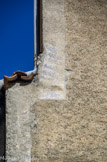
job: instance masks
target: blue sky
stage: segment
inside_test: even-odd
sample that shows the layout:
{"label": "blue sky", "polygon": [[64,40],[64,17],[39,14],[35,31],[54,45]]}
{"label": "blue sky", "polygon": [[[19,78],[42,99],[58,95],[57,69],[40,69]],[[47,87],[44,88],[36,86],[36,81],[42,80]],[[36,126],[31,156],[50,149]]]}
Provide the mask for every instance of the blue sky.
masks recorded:
{"label": "blue sky", "polygon": [[17,70],[28,71],[33,69],[33,57],[34,45],[33,24],[33,0],[0,0],[0,79],[2,79],[4,74],[10,76],[13,72]]}

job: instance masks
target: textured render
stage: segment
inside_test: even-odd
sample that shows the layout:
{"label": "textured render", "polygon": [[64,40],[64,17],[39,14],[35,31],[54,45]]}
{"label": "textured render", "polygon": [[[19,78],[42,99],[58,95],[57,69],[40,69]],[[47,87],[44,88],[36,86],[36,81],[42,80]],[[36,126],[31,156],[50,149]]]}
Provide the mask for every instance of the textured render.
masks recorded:
{"label": "textured render", "polygon": [[[106,117],[107,105],[107,86],[106,82],[107,72],[106,42],[107,22],[107,0],[65,0],[64,7],[65,5],[66,29],[66,47],[65,51],[66,57],[66,75],[67,97],[66,101],[40,101],[34,105],[35,114],[38,121],[36,128],[36,132],[33,136],[33,150],[32,148],[33,157],[37,158],[36,162],[102,162],[106,162],[107,160],[106,154],[107,155],[106,127],[107,115]],[[47,28],[53,32],[52,24],[49,20],[50,18],[51,8],[53,5],[53,0],[45,0],[44,3],[48,6],[47,15]],[[56,9],[60,10],[59,3],[62,4],[62,0],[56,0]],[[57,14],[53,16],[58,16]]]}
{"label": "textured render", "polygon": [[[56,8],[60,11],[60,6],[63,3],[65,9],[66,27],[66,46],[65,50],[66,62],[65,72],[66,76],[66,100],[58,101],[45,101],[39,99],[41,86],[42,86],[40,82],[33,83],[26,85],[17,83],[7,90],[7,99],[6,103],[7,111],[7,154],[11,159],[15,157],[17,162],[19,161],[16,159],[20,157],[20,161],[27,161],[29,159],[23,160],[23,155],[30,158],[29,162],[31,161],[31,155],[32,157],[32,161],[41,162],[107,162],[107,155],[106,126],[107,118],[106,114],[107,108],[107,91],[106,82],[107,72],[106,41],[107,23],[106,25],[107,13],[107,0],[64,0],[66,1],[58,0],[44,0],[43,2],[46,8],[43,8],[43,14],[47,12],[45,19],[46,23],[43,29],[54,31],[54,29],[50,23],[50,15],[52,6],[56,3]],[[26,121],[23,115],[26,110],[27,112]],[[57,13],[53,16],[58,17]],[[44,41],[44,45],[48,42]],[[25,124],[27,120],[29,124]],[[38,73],[38,78],[41,76]],[[56,23],[54,18],[54,23]],[[48,8],[48,10],[44,9]]]}

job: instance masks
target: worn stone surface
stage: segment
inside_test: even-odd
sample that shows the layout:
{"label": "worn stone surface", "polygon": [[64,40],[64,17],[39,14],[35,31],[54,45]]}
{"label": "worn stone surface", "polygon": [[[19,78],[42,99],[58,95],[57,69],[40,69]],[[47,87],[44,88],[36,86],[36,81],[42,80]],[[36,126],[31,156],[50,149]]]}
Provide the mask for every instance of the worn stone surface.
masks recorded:
{"label": "worn stone surface", "polygon": [[[106,36],[107,29],[106,25],[107,13],[107,0],[65,0],[63,4],[65,9],[66,27],[66,47],[65,51],[66,59],[66,65],[65,69],[66,77],[66,100],[58,101],[45,101],[39,99],[39,95],[41,86],[40,82],[32,83],[28,85],[21,85],[18,83],[7,90],[7,130],[7,154],[11,157],[16,157],[20,156],[20,161],[23,161],[23,155],[30,157],[32,155],[32,161],[41,162],[107,162],[107,147],[106,126],[107,118],[106,114],[107,110],[107,90],[106,79],[107,75]],[[48,12],[43,7],[43,12],[47,12],[47,30],[53,31],[52,25],[49,20],[51,9],[54,3],[56,3],[56,8],[60,10],[60,3],[62,6],[62,0],[46,0],[42,2],[48,7]],[[26,109],[28,114],[26,119],[24,119],[23,114]],[[26,120],[33,124],[25,125]],[[34,120],[30,120],[30,116]],[[23,128],[18,125],[20,123]],[[30,151],[32,146],[32,154]],[[38,73],[38,78],[41,76]],[[56,13],[54,16],[58,16]],[[27,139],[28,143],[26,144]]]}
{"label": "worn stone surface", "polygon": [[[6,93],[6,158],[7,162],[30,162],[31,160],[32,152],[31,154],[32,144],[32,136],[31,132],[33,124],[35,124],[35,119],[33,114],[30,110],[33,103],[34,98],[32,97],[32,93],[35,89],[36,88],[36,84],[25,85],[25,84],[20,85],[19,83],[16,83],[13,87],[8,89]],[[35,102],[36,100],[36,92],[35,90],[35,95],[33,95],[35,98]]]}

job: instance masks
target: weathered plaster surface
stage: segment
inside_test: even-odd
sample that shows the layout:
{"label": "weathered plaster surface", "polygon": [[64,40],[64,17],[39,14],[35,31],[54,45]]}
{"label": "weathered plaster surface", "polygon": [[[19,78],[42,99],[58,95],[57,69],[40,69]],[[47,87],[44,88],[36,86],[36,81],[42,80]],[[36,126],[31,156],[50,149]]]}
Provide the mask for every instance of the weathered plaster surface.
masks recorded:
{"label": "weathered plaster surface", "polygon": [[[35,117],[31,111],[31,108],[34,102],[36,102],[36,96],[37,98],[36,89],[36,84],[30,84],[16,83],[13,87],[8,89],[7,91],[6,98],[6,129],[6,156],[7,162],[31,162],[32,152],[32,132],[32,126],[35,125]],[[35,94],[32,93],[35,92]]]}
{"label": "weathered plaster surface", "polygon": [[[66,29],[65,26],[66,26],[64,12],[64,0],[60,1],[59,0],[57,1],[52,1],[54,2],[48,1],[48,2],[43,1],[43,38],[44,46],[42,63],[40,64],[39,71],[39,81],[41,85],[40,90],[39,96],[40,99],[49,100],[64,100],[66,95],[65,94],[65,44],[66,46],[65,35],[66,31],[64,30]],[[51,4],[52,2],[52,6]]]}
{"label": "weathered plaster surface", "polygon": [[[67,97],[66,101],[40,101],[34,105],[35,113],[39,121],[36,128],[36,132],[33,136],[33,146],[32,150],[33,156],[37,158],[36,162],[53,162],[51,161],[60,162],[90,162],[107,162],[106,150],[107,146],[106,135],[106,126],[107,117],[106,113],[107,109],[107,102],[106,98],[107,94],[106,84],[107,70],[106,39],[107,25],[106,21],[107,17],[107,0],[65,0],[65,6],[66,28],[66,48],[65,52],[66,56],[66,71]],[[50,17],[51,8],[53,4],[52,0],[45,0],[44,2],[48,6],[47,17],[47,25],[49,30],[53,31],[51,21],[48,21]],[[58,0],[56,5],[56,9],[62,1]]]}
{"label": "weathered plaster surface", "polygon": [[[106,79],[107,72],[106,41],[106,34],[107,30],[106,26],[107,10],[107,0],[65,0],[63,4],[65,9],[66,27],[66,47],[65,51],[66,59],[66,65],[65,69],[66,75],[66,81],[67,95],[65,101],[45,101],[39,99],[39,95],[41,86],[40,82],[32,83],[28,85],[21,85],[18,83],[7,90],[7,155],[16,158],[20,156],[20,161],[23,161],[23,155],[30,157],[32,153],[32,161],[41,162],[107,162],[107,156],[106,126],[107,118],[106,114],[107,108],[107,102],[106,98],[107,94]],[[63,5],[61,0],[45,0],[44,4],[48,6],[48,10],[43,9],[47,14],[46,20],[47,24],[46,28],[53,32],[52,24],[50,24],[50,14],[53,3],[56,3],[56,7],[60,10],[60,4]],[[27,118],[24,118],[24,111],[27,111]],[[27,126],[26,121],[29,120],[30,122]],[[23,127],[18,126],[19,121]],[[40,75],[38,74],[38,80]],[[20,144],[16,141],[20,141]],[[28,151],[32,149],[32,152]]]}

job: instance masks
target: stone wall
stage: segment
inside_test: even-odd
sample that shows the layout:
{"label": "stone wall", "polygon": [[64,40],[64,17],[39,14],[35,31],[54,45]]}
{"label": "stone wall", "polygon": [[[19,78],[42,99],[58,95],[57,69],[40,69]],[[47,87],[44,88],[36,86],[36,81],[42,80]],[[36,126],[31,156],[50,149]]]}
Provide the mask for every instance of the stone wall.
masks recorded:
{"label": "stone wall", "polygon": [[[66,34],[65,39],[65,59],[66,57],[65,66],[66,96],[66,100],[41,100],[39,97],[40,90],[42,85],[39,80],[40,74],[40,65],[38,75],[35,81],[27,85],[17,83],[7,90],[7,128],[10,128],[10,123],[15,121],[14,129],[10,133],[11,136],[7,135],[7,153],[11,155],[17,153],[17,149],[19,149],[21,158],[21,153],[20,149],[22,149],[24,155],[26,155],[26,148],[30,147],[31,151],[32,161],[41,162],[107,162],[106,151],[107,146],[106,137],[106,120],[107,102],[106,98],[107,94],[106,88],[107,62],[106,51],[107,53],[106,44],[106,35],[107,29],[106,25],[107,13],[107,0],[64,0],[66,1],[58,0],[45,0],[42,5],[47,7],[43,9],[43,14],[47,13],[45,19],[49,30],[54,30],[50,21],[50,17],[51,9],[56,2],[56,10],[60,12],[62,9],[59,4],[64,5],[65,27]],[[27,139],[31,138],[31,144],[26,146],[26,139],[24,136],[27,132],[30,132]],[[27,114],[26,120],[20,120],[21,114],[23,115],[27,107]],[[18,143],[13,147],[12,140],[17,140],[18,135],[20,135],[19,146]],[[11,113],[12,109],[16,110],[18,111],[14,113],[18,118],[13,118]],[[30,123],[24,133],[23,131],[29,118]],[[57,11],[54,16],[55,16],[53,23],[57,20]],[[23,129],[19,129],[18,124],[24,125]],[[43,31],[48,28],[43,25]],[[17,110],[20,105],[20,112]],[[15,98],[17,101],[15,107]],[[19,152],[15,157],[19,156]],[[21,142],[23,147],[20,147]],[[42,65],[44,57],[42,60]],[[48,8],[48,10],[44,9]]]}

